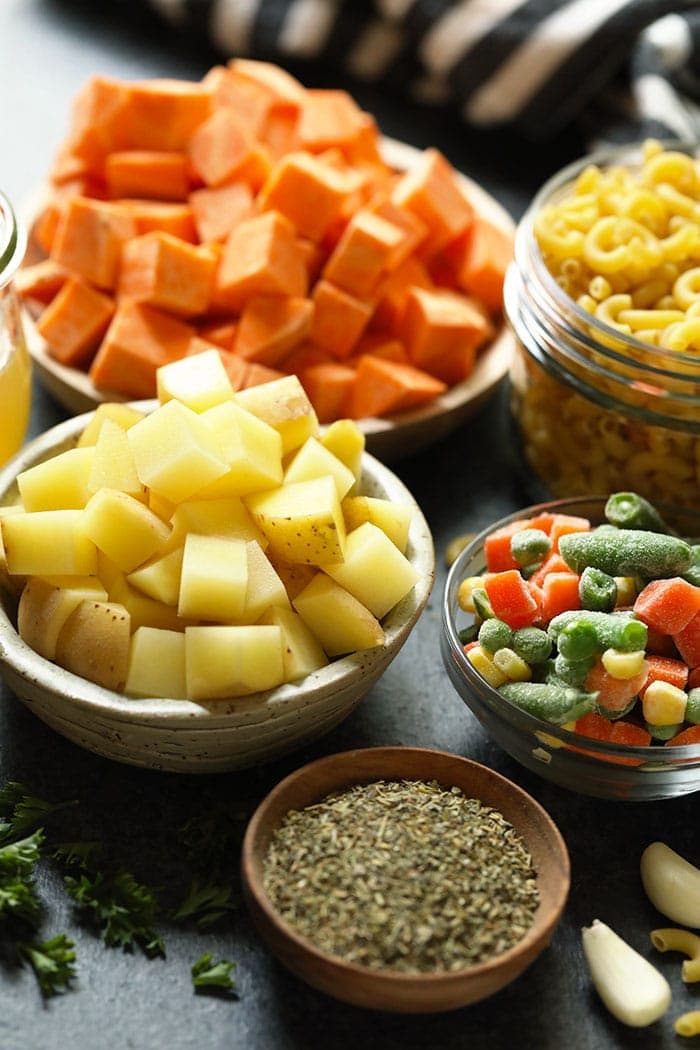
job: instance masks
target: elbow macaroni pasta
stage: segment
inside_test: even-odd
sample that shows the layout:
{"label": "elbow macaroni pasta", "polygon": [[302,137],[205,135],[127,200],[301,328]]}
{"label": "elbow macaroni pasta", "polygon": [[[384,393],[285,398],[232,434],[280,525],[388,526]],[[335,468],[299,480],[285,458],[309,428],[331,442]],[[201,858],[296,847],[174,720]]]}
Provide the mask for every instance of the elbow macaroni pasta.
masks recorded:
{"label": "elbow macaroni pasta", "polygon": [[651,931],[651,939],[655,948],[660,952],[673,951],[681,952],[689,957],[682,963],[682,980],[687,983],[693,983],[700,980],[700,936],[694,934],[687,930],[678,928],[664,928]]}

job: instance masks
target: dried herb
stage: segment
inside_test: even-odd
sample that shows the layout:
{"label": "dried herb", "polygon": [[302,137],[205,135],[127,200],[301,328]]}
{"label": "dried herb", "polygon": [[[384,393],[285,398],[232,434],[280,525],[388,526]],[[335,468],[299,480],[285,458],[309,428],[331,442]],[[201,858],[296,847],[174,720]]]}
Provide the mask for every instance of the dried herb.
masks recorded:
{"label": "dried herb", "polygon": [[462,790],[419,781],[376,781],[336,793],[302,810],[288,813],[273,837],[264,864],[264,888],[284,920],[321,949],[355,964],[407,972],[452,971],[493,958],[521,940],[531,925],[540,900],[532,860],[512,825],[497,811],[463,795]]}

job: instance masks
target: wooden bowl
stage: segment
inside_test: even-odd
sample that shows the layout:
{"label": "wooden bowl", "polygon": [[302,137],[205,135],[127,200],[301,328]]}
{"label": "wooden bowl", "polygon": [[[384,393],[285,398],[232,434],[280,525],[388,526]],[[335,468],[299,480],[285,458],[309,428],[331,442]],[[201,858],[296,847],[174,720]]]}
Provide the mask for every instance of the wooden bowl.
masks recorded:
{"label": "wooden bowl", "polygon": [[[0,586],[0,671],[10,689],[44,722],[75,743],[105,757],[134,765],[177,772],[206,773],[247,768],[277,757],[323,735],[342,721],[358,704],[400,651],[428,600],[434,577],[434,550],[430,530],[413,497],[396,475],[368,454],[363,456],[360,492],[410,505],[413,512],[406,555],[420,576],[415,586],[382,620],[385,636],[384,644],[336,659],[298,682],[285,684],[272,690],[238,698],[201,701],[152,698],[134,699],[101,687],[41,657],[20,638],[15,625],[15,598]],[[13,502],[17,494],[16,474],[72,446],[90,418],[89,414],[63,422],[34,440],[0,471],[0,505]],[[157,402],[137,402],[134,407],[149,411]]]}
{"label": "wooden bowl", "polygon": [[[491,344],[478,355],[476,366],[471,375],[422,408],[380,418],[372,417],[357,421],[365,436],[367,451],[386,462],[393,462],[444,437],[466,421],[477,409],[509,371],[514,345],[512,334],[502,321]],[[88,375],[79,369],[61,364],[49,355],[46,344],[37,331],[31,313],[23,310],[27,342],[36,372],[45,388],[71,413],[81,413],[91,410],[103,401],[124,401],[129,399],[112,391],[96,387]],[[480,213],[510,234],[514,233],[514,223],[508,212],[476,183],[465,176],[460,176]],[[422,151],[396,140],[383,138],[383,156],[388,164],[400,171],[410,170],[422,156]],[[46,196],[46,190],[39,190],[25,202],[21,211],[23,220],[30,231],[30,242],[26,262],[36,262],[44,255],[31,237],[31,228]]]}
{"label": "wooden bowl", "polygon": [[[521,974],[548,944],[563,911],[569,888],[570,870],[567,848],[559,831],[544,809],[514,783],[484,766],[450,753],[410,747],[379,747],[332,755],[307,765],[287,777],[268,794],[251,819],[243,842],[242,867],[244,894],[256,926],[271,952],[292,972],[321,991],[352,1004],[376,1009],[415,1013],[445,1011],[476,1002],[494,994]],[[537,875],[540,903],[532,928],[518,944],[489,961],[450,973],[418,974],[375,970],[346,962],[320,950],[280,918],[263,887],[263,863],[272,835],[287,813],[318,801],[330,792],[379,779],[407,779],[434,780],[446,787],[457,786],[467,795],[499,810],[517,831],[532,856]]]}

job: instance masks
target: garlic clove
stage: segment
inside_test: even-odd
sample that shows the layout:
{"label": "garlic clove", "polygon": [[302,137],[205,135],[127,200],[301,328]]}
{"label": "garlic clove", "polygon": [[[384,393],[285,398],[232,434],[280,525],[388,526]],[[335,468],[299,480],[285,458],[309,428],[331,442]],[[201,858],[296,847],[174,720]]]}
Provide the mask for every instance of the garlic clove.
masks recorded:
{"label": "garlic clove", "polygon": [[658,970],[609,927],[604,923],[596,919],[591,926],[582,930],[583,950],[594,985],[600,997],[610,1013],[624,1024],[635,1027],[642,1027],[652,1024],[666,1012],[671,1002],[671,991],[668,983]]}
{"label": "garlic clove", "polygon": [[700,928],[700,870],[663,843],[655,841],[645,849],[641,857],[640,870],[643,885],[648,898],[658,911],[681,925],[694,928]]}

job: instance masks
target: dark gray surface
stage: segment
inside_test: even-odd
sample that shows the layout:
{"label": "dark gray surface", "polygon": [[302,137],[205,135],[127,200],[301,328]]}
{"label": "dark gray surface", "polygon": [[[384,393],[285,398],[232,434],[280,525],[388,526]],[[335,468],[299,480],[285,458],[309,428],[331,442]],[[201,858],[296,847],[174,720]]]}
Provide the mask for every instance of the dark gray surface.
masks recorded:
{"label": "dark gray surface", "polygon": [[[659,837],[690,858],[699,857],[695,797],[648,805],[594,801],[549,785],[515,764],[490,741],[451,688],[439,659],[439,604],[445,577],[443,556],[446,543],[456,535],[477,529],[532,500],[517,475],[502,390],[460,433],[401,464],[397,470],[424,509],[435,538],[439,569],[433,598],[405,648],[364,703],[343,725],[312,747],[265,768],[238,775],[195,777],[156,774],[108,762],[67,744],[26,711],[3,686],[0,704],[0,780],[21,779],[49,798],[81,800],[57,821],[60,834],[100,838],[108,861],[163,889],[164,902],[173,904],[186,887],[188,872],[176,831],[188,817],[204,816],[214,808],[236,811],[255,802],[286,773],[310,759],[348,748],[386,744],[418,745],[453,751],[490,765],[532,793],[557,821],[572,855],[572,889],[565,916],[549,948],[523,977],[491,1000],[451,1014],[424,1017],[378,1014],[349,1007],[317,993],[286,973],[265,951],[242,909],[222,931],[205,935],[164,925],[168,956],[164,962],[109,949],[76,922],[55,869],[42,867],[40,888],[47,905],[46,935],[66,929],[78,944],[79,977],[74,991],[43,1005],[32,974],[0,967],[0,1047],[4,1050],[39,1050],[135,1048],[289,1050],[325,1046],[332,1050],[367,1050],[552,1048],[677,1047],[671,1018],[699,1003],[692,989],[681,985],[678,957],[654,957],[673,985],[675,1003],[666,1019],[639,1033],[624,1029],[603,1011],[591,989],[581,960],[579,929],[597,916],[606,921],[649,957],[648,930],[661,923],[641,891],[637,865],[644,846]],[[178,39],[141,12],[133,16],[137,30],[124,27],[120,14],[140,4],[89,4],[4,0],[0,5],[0,61],[2,153],[0,183],[19,202],[41,178],[65,129],[69,101],[90,72],[101,71],[124,77],[162,75],[201,76],[215,56]],[[581,151],[574,134],[549,147],[526,145],[501,134],[468,133],[454,114],[420,110],[367,86],[355,92],[388,133],[418,145],[437,144],[457,166],[479,179],[517,216],[543,178]],[[237,961],[239,996],[233,1003],[193,995],[188,968],[204,949]],[[32,434],[65,417],[62,409],[36,388]],[[308,84],[330,85],[333,75],[309,68],[300,70]]]}

